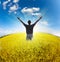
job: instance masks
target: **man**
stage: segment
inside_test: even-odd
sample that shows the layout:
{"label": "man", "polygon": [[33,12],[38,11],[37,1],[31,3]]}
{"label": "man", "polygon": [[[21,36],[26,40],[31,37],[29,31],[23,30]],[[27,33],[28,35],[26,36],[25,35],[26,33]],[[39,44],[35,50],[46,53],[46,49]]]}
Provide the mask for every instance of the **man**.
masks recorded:
{"label": "man", "polygon": [[32,40],[33,34],[33,29],[36,24],[42,17],[42,16],[33,24],[32,25],[30,20],[28,20],[28,25],[23,22],[19,17],[17,17],[20,22],[25,26],[26,30],[27,37],[25,38],[28,40]]}

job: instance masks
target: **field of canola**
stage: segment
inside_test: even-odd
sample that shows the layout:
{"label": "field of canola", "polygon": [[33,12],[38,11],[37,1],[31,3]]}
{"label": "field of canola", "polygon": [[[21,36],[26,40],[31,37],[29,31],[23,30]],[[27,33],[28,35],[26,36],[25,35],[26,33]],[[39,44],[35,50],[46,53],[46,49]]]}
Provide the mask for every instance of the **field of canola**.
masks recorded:
{"label": "field of canola", "polygon": [[30,41],[31,40],[28,41],[25,39],[26,37],[25,33],[14,33],[16,34],[11,34],[0,38],[0,62],[60,62],[60,38],[51,34],[45,33],[38,33],[34,34],[34,38]]}

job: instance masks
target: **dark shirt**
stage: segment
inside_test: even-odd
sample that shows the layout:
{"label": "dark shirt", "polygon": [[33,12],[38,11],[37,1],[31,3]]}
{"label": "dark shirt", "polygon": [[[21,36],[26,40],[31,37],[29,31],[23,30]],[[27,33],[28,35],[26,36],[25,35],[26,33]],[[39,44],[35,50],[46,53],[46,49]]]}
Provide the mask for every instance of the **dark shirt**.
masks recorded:
{"label": "dark shirt", "polygon": [[25,25],[27,24],[24,25],[26,29],[26,33],[29,34],[33,34],[33,32],[34,24],[30,25]]}
{"label": "dark shirt", "polygon": [[25,26],[26,30],[26,33],[29,34],[33,34],[33,29],[36,24],[42,17],[39,18],[34,24],[30,25],[25,24],[19,17],[17,17],[20,22],[23,22],[21,23]]}

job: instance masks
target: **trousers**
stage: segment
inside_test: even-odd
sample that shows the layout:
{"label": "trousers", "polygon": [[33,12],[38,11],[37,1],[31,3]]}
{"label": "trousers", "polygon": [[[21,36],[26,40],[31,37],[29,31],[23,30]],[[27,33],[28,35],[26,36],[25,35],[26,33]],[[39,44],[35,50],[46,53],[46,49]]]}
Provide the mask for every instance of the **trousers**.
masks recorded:
{"label": "trousers", "polygon": [[33,34],[27,34],[26,40],[27,39],[28,40],[32,40]]}

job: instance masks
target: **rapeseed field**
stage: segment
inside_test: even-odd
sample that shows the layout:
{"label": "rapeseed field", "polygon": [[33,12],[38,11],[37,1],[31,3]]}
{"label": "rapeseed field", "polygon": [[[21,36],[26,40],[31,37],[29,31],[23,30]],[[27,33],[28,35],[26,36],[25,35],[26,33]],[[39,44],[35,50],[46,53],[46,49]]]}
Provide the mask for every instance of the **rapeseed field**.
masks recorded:
{"label": "rapeseed field", "polygon": [[6,36],[4,36],[0,38],[0,62],[60,62],[60,37],[55,36],[51,34],[45,33],[35,33],[33,39],[31,40],[26,40],[26,34],[24,33],[16,33],[14,34],[10,34]]}

